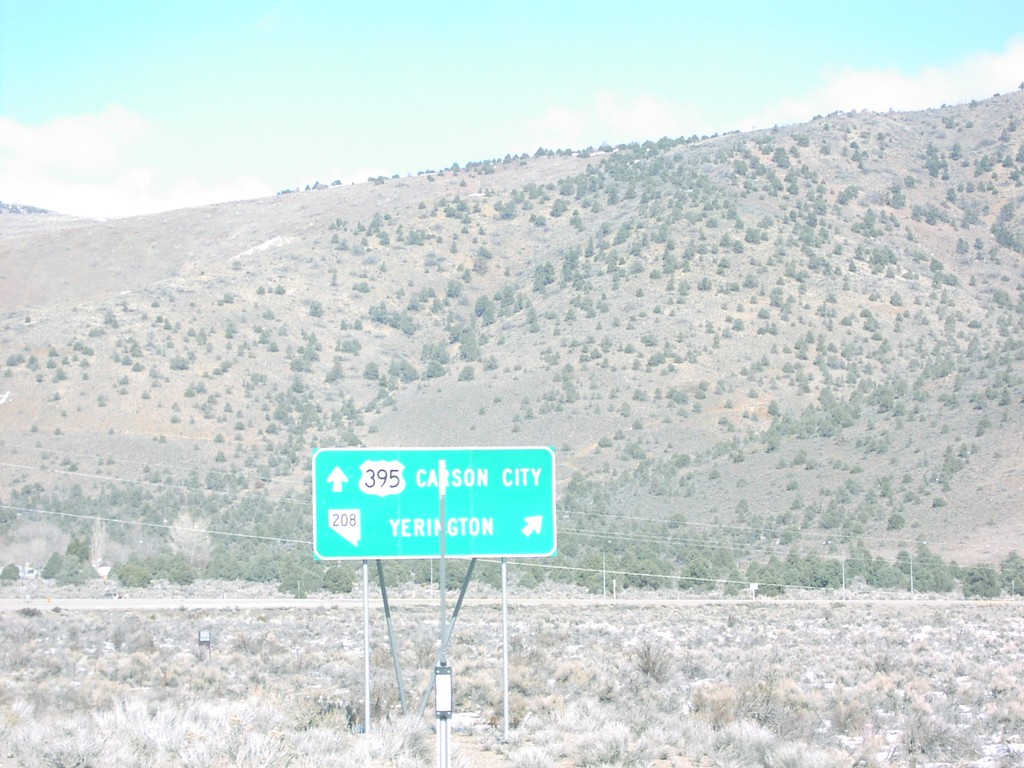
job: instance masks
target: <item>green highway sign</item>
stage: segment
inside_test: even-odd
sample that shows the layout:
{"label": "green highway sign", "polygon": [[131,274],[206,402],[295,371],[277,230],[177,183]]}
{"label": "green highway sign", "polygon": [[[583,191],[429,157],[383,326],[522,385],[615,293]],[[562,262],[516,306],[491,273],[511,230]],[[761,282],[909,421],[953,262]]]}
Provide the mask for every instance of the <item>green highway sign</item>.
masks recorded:
{"label": "green highway sign", "polygon": [[445,555],[452,557],[542,557],[556,554],[554,451],[548,448],[327,448],[313,454],[313,549],[316,559],[432,558],[441,556],[441,505],[444,498]]}

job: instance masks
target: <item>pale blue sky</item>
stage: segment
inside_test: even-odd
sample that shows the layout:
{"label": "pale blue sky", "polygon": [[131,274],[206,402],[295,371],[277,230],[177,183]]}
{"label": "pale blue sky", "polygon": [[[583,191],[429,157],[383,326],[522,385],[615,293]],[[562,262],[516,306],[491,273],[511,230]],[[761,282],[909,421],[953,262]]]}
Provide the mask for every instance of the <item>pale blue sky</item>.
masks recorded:
{"label": "pale blue sky", "polygon": [[0,0],[0,200],[35,205],[78,215],[117,216],[261,195],[318,181],[364,181],[369,176],[411,173],[544,148],[577,148],[798,122],[839,109],[914,109],[964,101],[1016,89],[1024,79],[1024,0],[841,2],[643,2],[304,2],[300,0],[196,2]]}

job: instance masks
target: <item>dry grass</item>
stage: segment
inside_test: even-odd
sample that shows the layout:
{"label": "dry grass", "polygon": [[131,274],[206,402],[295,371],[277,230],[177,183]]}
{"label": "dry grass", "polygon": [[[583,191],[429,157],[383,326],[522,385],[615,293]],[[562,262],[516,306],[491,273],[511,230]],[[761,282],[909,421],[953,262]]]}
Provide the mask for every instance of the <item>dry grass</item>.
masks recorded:
{"label": "dry grass", "polygon": [[[962,603],[834,604],[665,602],[657,605],[566,600],[558,604],[512,605],[512,728],[508,742],[502,741],[500,614],[492,603],[467,603],[451,646],[459,717],[455,723],[456,766],[724,766],[967,765],[988,756],[993,765],[1012,764],[1024,755],[1024,622],[1016,605]],[[370,735],[361,735],[362,705],[361,609],[357,601],[326,609],[131,612],[25,611],[5,614],[0,632],[0,765],[250,766],[433,765],[432,721],[401,716],[382,615],[373,615],[373,719]],[[412,711],[427,679],[422,663],[435,630],[436,606],[399,602],[394,618]],[[196,645],[198,628],[213,630],[212,655]]]}

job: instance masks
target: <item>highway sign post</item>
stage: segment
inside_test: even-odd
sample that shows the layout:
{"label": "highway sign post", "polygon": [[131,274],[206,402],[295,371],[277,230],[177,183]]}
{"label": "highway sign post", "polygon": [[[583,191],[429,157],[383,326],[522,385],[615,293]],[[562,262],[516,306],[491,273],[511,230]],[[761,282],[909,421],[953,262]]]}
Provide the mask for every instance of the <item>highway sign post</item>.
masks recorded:
{"label": "highway sign post", "polygon": [[442,524],[438,501],[445,498],[444,535],[447,557],[546,557],[556,553],[555,488],[554,455],[550,448],[332,448],[317,450],[313,457],[313,556],[322,560],[420,558],[440,557]]}
{"label": "highway sign post", "polygon": [[[368,560],[376,559],[399,687],[402,693],[401,675],[394,647],[381,560],[400,558],[440,558],[439,654],[431,684],[435,686],[439,767],[449,768],[448,746],[450,730],[452,670],[447,658],[447,643],[477,557],[499,557],[502,564],[503,670],[505,698],[505,732],[508,736],[507,557],[547,557],[557,553],[554,452],[548,448],[332,448],[317,450],[313,456],[313,554],[318,560],[363,560],[365,729],[369,730],[370,706]],[[447,620],[445,562],[447,557],[472,558],[451,622]]]}

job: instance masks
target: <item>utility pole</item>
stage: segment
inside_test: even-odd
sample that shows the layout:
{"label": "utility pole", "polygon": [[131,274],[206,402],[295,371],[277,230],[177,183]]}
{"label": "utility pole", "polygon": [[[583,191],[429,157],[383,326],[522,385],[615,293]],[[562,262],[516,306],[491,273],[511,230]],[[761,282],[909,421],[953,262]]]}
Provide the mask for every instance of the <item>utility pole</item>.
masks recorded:
{"label": "utility pole", "polygon": [[909,560],[910,566],[910,587],[911,597],[915,596],[914,595],[914,581],[913,558],[913,552],[911,552]]}
{"label": "utility pole", "polygon": [[841,561],[842,567],[842,598],[844,601],[847,599],[846,588],[846,578],[845,555],[845,546],[842,551],[842,557]]}
{"label": "utility pole", "polygon": [[602,562],[603,566],[602,570],[603,598],[607,598],[607,574],[606,551],[602,548]]}

